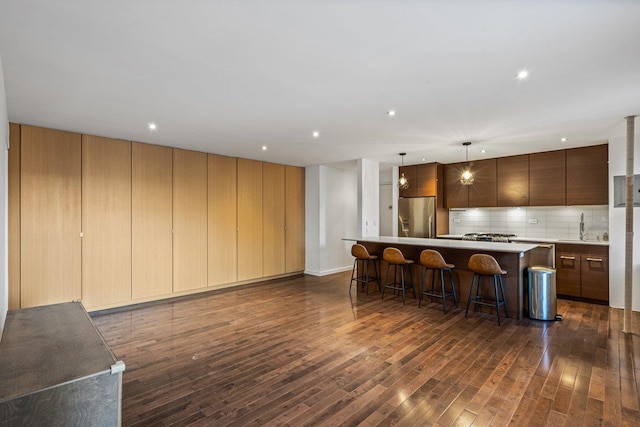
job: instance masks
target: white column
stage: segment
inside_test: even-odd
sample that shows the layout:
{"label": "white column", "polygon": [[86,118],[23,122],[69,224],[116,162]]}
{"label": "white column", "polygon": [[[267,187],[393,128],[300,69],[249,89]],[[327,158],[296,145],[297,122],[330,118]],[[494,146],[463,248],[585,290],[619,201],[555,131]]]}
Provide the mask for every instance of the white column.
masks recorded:
{"label": "white column", "polygon": [[358,159],[358,178],[357,189],[358,193],[357,228],[360,236],[365,237],[379,236],[379,163],[375,161],[367,159]]}

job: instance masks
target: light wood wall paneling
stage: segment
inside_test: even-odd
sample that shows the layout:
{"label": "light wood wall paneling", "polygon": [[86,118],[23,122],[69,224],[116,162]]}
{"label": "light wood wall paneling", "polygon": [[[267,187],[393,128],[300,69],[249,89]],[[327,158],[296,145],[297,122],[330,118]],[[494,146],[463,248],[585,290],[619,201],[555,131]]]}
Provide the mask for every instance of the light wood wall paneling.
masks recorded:
{"label": "light wood wall paneling", "polygon": [[267,277],[270,276],[285,274],[285,165],[269,163],[263,163],[263,276]]}
{"label": "light wood wall paneling", "polygon": [[289,166],[285,166],[285,269],[286,273],[298,272],[305,270],[305,172],[304,168]]}
{"label": "light wood wall paneling", "polygon": [[8,308],[12,310],[20,308],[20,124],[10,123],[10,148],[8,154],[8,274],[9,278],[8,299]]}
{"label": "light wood wall paneling", "polygon": [[29,307],[81,299],[81,136],[78,134],[23,125],[21,129],[21,192],[21,307]]}
{"label": "light wood wall paneling", "polygon": [[237,158],[208,154],[208,286],[237,282],[237,162]]}
{"label": "light wood wall paneling", "polygon": [[173,291],[178,292],[193,289],[207,287],[207,224],[208,220],[207,211],[207,164],[207,154],[199,152],[177,149],[173,149],[173,221],[174,225],[173,244]]}
{"label": "light wood wall paneling", "polygon": [[262,162],[244,159],[237,159],[237,186],[238,208],[238,281],[259,278],[263,276],[263,238],[262,233],[263,229],[262,210]]}
{"label": "light wood wall paneling", "polygon": [[172,148],[136,143],[132,143],[132,298],[136,299],[168,294],[172,293],[172,279],[173,275],[172,258]]}
{"label": "light wood wall paneling", "polygon": [[82,302],[88,308],[131,300],[131,178],[131,142],[92,136],[82,135]]}

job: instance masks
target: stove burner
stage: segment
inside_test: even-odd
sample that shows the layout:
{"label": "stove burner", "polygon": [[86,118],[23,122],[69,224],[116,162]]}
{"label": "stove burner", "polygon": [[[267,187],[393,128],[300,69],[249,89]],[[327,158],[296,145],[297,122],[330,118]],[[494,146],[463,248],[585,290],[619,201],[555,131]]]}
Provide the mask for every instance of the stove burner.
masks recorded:
{"label": "stove burner", "polygon": [[508,243],[513,238],[517,236],[515,234],[505,233],[466,233],[462,238],[462,240],[480,241],[491,242],[503,242]]}

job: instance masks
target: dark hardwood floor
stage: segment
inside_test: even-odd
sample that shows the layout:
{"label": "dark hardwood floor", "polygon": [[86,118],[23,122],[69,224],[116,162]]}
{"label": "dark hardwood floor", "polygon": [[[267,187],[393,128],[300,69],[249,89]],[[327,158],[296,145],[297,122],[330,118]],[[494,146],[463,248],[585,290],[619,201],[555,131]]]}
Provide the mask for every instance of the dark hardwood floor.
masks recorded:
{"label": "dark hardwood floor", "polygon": [[[302,276],[130,310],[97,315],[92,319],[119,358],[126,362],[123,389],[123,425],[128,426],[318,425],[489,426],[510,425],[640,425],[640,336],[622,333],[622,310],[559,299],[558,310],[565,317],[561,323],[509,319],[499,327],[491,314],[475,314],[465,318],[461,307],[444,314],[438,301],[418,307],[412,296],[405,307],[397,296],[380,300],[379,293],[348,292],[349,275],[345,273],[320,278]],[[634,313],[634,330],[639,331],[640,314]]]}

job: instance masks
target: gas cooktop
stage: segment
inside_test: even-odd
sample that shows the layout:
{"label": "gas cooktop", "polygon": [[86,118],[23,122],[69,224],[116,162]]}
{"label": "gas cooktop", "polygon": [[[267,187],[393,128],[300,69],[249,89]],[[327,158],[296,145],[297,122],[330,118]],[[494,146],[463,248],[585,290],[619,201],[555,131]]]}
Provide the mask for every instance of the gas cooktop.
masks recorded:
{"label": "gas cooktop", "polygon": [[481,233],[478,232],[474,233],[468,233],[462,236],[462,240],[482,241],[497,242],[510,242],[513,238],[518,237],[514,234],[508,233]]}

